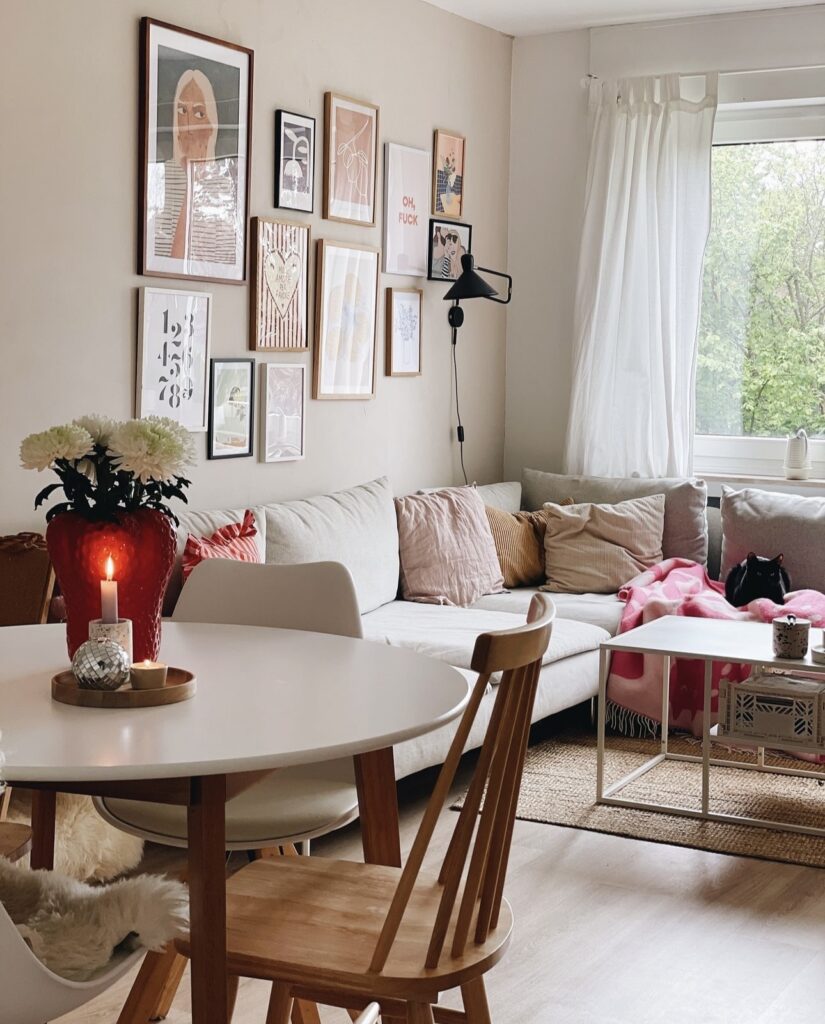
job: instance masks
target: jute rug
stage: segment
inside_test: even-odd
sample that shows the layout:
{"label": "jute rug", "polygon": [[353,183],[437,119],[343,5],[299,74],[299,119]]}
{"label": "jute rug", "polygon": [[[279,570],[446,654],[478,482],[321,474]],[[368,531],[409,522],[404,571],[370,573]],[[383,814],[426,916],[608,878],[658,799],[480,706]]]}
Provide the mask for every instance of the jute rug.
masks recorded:
{"label": "jute rug", "polygon": [[[593,733],[565,734],[529,748],[517,812],[521,819],[734,855],[825,867],[825,838],[709,821],[703,822],[672,815],[595,804],[596,742]],[[825,766],[811,765],[795,760],[766,756],[766,763],[821,772],[822,779],[797,778],[711,766],[710,788],[711,810],[825,828]],[[621,791],[622,798],[662,802],[699,809],[701,802],[701,765],[666,761]],[[626,774],[659,750],[659,741],[608,737],[605,775],[606,785]],[[688,738],[671,737],[669,748],[673,753],[701,753],[699,742]],[[735,760],[752,760],[752,756],[714,747],[714,754]]]}

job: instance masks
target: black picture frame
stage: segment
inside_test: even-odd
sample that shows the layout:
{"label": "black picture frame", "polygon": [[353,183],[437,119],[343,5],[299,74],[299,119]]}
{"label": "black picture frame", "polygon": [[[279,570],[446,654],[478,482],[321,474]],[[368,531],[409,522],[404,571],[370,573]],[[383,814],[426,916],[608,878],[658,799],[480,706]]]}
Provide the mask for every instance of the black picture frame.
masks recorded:
{"label": "black picture frame", "polygon": [[[277,109],[275,113],[275,152],[274,169],[275,173],[274,190],[274,204],[276,208],[292,210],[301,213],[314,213],[315,178],[317,143],[317,125],[315,117],[283,109]],[[298,205],[294,202],[284,201],[288,191],[283,189],[282,172],[284,118],[291,118],[297,121],[311,122],[311,145],[309,151],[310,180],[308,193],[310,206]]]}
{"label": "black picture frame", "polygon": [[[464,252],[472,254],[472,225],[450,219],[430,218],[429,227],[427,269],[427,279],[431,280],[451,282],[456,281],[460,272],[460,257]],[[445,230],[445,239],[448,234],[453,233],[461,240],[462,231],[466,231],[466,247],[462,246],[462,251],[458,253],[458,266],[450,277],[443,274],[434,274],[433,269],[435,241],[437,228]]]}
{"label": "black picture frame", "polygon": [[[255,360],[240,358],[212,358],[210,364],[209,418],[207,437],[207,458],[211,460],[252,457],[254,453],[255,397]],[[220,428],[216,421],[216,399],[217,375],[221,367],[247,368],[249,388],[246,415],[248,426],[248,443],[243,450],[235,451],[230,443],[225,445],[226,451],[218,451],[216,445],[216,433]]]}

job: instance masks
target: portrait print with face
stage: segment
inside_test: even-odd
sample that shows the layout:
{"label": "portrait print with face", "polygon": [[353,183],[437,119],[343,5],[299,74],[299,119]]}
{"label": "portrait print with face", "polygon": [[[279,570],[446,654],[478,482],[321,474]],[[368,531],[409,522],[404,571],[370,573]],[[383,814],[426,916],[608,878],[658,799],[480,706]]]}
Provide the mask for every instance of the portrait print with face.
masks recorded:
{"label": "portrait print with face", "polygon": [[428,280],[456,281],[462,272],[461,258],[464,254],[471,253],[472,227],[468,224],[430,219],[429,259],[428,264]]}
{"label": "portrait print with face", "polygon": [[143,273],[241,282],[245,275],[246,221],[249,131],[248,126],[251,79],[251,51],[144,20],[145,45],[144,148],[144,216]]}

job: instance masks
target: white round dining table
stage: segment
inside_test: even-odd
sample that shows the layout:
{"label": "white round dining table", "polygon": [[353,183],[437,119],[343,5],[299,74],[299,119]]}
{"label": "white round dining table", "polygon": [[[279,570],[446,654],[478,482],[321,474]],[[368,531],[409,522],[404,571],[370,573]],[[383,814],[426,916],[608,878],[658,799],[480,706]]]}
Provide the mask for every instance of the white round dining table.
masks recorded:
{"label": "white round dining table", "polygon": [[53,866],[55,792],[73,792],[182,804],[188,807],[193,1024],[226,1024],[225,845],[225,802],[271,770],[346,756],[354,756],[365,858],[375,862],[399,864],[398,815],[392,754],[392,745],[438,728],[459,716],[468,699],[468,682],[449,665],[405,649],[352,638],[273,628],[164,622],[160,658],[168,664],[194,672],[198,688],[192,700],[153,708],[111,709],[68,706],[51,700],[50,677],[68,666],[65,631],[61,625],[6,627],[0,630],[0,748],[5,756],[4,780],[34,790],[32,865]]}

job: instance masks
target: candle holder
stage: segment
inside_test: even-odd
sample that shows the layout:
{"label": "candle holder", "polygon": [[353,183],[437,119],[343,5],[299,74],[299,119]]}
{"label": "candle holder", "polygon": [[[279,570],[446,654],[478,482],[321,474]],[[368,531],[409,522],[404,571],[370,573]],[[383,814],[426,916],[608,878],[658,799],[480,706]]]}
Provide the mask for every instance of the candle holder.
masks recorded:
{"label": "candle holder", "polygon": [[105,622],[101,619],[94,619],[89,622],[89,639],[108,639],[118,643],[125,651],[131,665],[133,657],[132,619],[120,618],[115,622],[111,623]]}
{"label": "candle holder", "polygon": [[131,664],[130,675],[131,685],[133,689],[139,690],[158,689],[166,686],[168,668],[166,664],[148,661]]}

